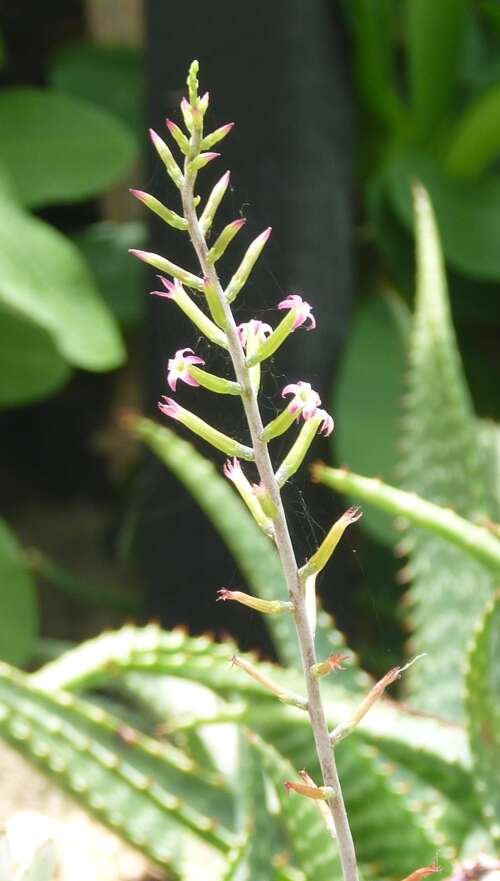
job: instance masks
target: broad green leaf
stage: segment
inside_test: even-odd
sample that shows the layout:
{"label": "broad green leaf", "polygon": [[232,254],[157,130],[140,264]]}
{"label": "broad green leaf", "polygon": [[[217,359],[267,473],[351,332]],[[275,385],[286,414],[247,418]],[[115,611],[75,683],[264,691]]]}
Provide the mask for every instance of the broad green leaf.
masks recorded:
{"label": "broad green leaf", "polygon": [[411,109],[413,120],[414,137],[419,144],[433,137],[436,129],[446,124],[455,90],[460,47],[465,20],[466,0],[406,0],[406,16],[408,71]]}
{"label": "broad green leaf", "polygon": [[488,607],[475,637],[469,656],[469,666],[466,682],[466,709],[468,717],[470,739],[474,762],[474,772],[473,777],[483,814],[494,838],[500,843],[500,638],[500,596],[498,593]]}
{"label": "broad green leaf", "polygon": [[144,127],[142,110],[143,104],[143,61],[142,54],[137,48],[123,45],[107,45],[81,42],[63,46],[57,53],[53,60],[49,74],[49,83],[56,90],[97,105],[122,121],[135,133],[142,133]]}
{"label": "broad green leaf", "polygon": [[44,398],[56,393],[69,379],[70,371],[58,351],[49,333],[38,325],[10,311],[0,308],[0,374],[2,378],[0,385],[0,407],[7,407],[25,405]]}
{"label": "broad green leaf", "polygon": [[[336,386],[333,410],[336,416],[336,430],[333,436],[336,458],[340,465],[361,473],[381,477],[388,482],[395,483],[396,448],[399,431],[399,410],[406,357],[406,345],[410,316],[404,303],[394,293],[388,292],[369,298],[356,315],[348,341]],[[397,539],[392,518],[369,507],[364,512],[362,523],[376,538],[386,543],[394,544]],[[367,426],[371,437],[368,444],[366,435]]]}
{"label": "broad green leaf", "polygon": [[145,310],[145,265],[137,260],[131,261],[128,250],[133,247],[145,248],[147,243],[147,230],[145,224],[138,222],[117,223],[110,221],[103,221],[87,227],[75,237],[75,242],[83,254],[91,268],[101,296],[120,323],[127,327],[136,325],[142,320]]}
{"label": "broad green leaf", "polygon": [[395,0],[356,0],[352,4],[350,19],[354,36],[356,81],[358,93],[367,111],[382,122],[393,127],[401,113],[401,103],[395,88],[394,61]]}
{"label": "broad green leaf", "polygon": [[[173,432],[146,419],[139,419],[134,429],[138,435],[174,473],[191,493],[220,534],[255,594],[265,599],[286,599],[286,587],[276,549],[258,527],[241,500],[226,480],[215,469],[212,463],[200,455],[192,445],[176,436]],[[265,616],[280,659],[287,664],[300,666],[300,659],[295,626],[290,615]],[[317,638],[317,648],[320,658],[344,645],[343,638],[324,614],[318,617]],[[366,684],[366,676],[359,669],[353,659],[345,679],[346,686],[358,690]]]}
{"label": "broad green leaf", "polygon": [[473,180],[451,178],[431,156],[415,153],[399,155],[385,170],[389,197],[402,222],[411,230],[413,223],[411,185],[416,178],[428,190],[434,207],[446,257],[452,266],[463,273],[485,281],[500,279],[500,233],[498,221],[500,210],[500,178],[496,176]]}
{"label": "broad green leaf", "polygon": [[47,90],[31,88],[12,88],[3,91],[0,97],[0,117],[2,121],[2,137],[0,141],[0,158],[12,176],[18,196],[23,204],[34,207],[57,203],[66,203],[92,198],[121,179],[131,166],[137,154],[135,139],[123,124],[108,113],[85,101]]}
{"label": "broad green leaf", "polygon": [[29,660],[38,628],[38,613],[35,586],[23,559],[22,550],[13,534],[4,522],[0,520],[0,658],[19,665]]}
{"label": "broad green leaf", "polygon": [[300,866],[309,881],[333,881],[342,877],[337,846],[327,829],[317,807],[310,799],[302,797],[294,793],[287,793],[283,784],[285,780],[299,780],[297,771],[275,748],[255,735],[249,735],[250,743],[260,757],[266,776],[273,782],[280,804],[280,818],[288,836],[289,843]]}
{"label": "broad green leaf", "polygon": [[76,246],[49,225],[25,212],[10,201],[0,201],[0,301],[6,308],[35,323],[49,333],[59,353],[72,365],[91,370],[107,370],[120,366],[124,357],[124,351],[117,327],[111,315],[99,297],[92,279]]}
{"label": "broad green leaf", "polygon": [[445,161],[448,172],[459,176],[474,177],[483,173],[497,160],[500,153],[500,84],[496,84],[478,99],[473,105],[468,108],[450,136]]}
{"label": "broad green leaf", "polygon": [[[417,251],[417,284],[415,318],[410,341],[410,358],[401,468],[404,488],[473,520],[486,510],[486,493],[475,419],[458,352],[449,307],[445,275],[438,234],[429,198],[420,186],[415,191]],[[412,629],[411,652],[427,653],[418,663],[412,666],[405,678],[414,704],[419,708],[459,720],[463,718],[463,678],[466,646],[493,586],[493,579],[489,572],[459,549],[426,531],[411,528],[410,537],[413,546],[408,567],[413,581],[406,600],[411,609],[408,621]]]}

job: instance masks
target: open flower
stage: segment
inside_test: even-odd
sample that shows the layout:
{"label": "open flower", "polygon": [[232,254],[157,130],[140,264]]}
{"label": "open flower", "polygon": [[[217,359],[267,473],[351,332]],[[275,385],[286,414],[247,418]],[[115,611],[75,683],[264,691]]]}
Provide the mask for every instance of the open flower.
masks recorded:
{"label": "open flower", "polygon": [[189,366],[193,364],[199,364],[204,365],[204,360],[200,357],[193,354],[193,350],[189,348],[184,348],[176,352],[175,356],[168,361],[168,375],[167,380],[170,387],[173,391],[176,391],[176,386],[179,379],[192,386],[198,386],[201,384],[190,373]]}
{"label": "open flower", "polygon": [[292,309],[297,313],[293,325],[293,330],[294,330],[309,320],[309,325],[306,329],[314,329],[316,326],[316,322],[314,317],[312,314],[312,308],[310,304],[305,301],[297,294],[290,294],[287,298],[279,303],[277,308],[281,310],[286,309]]}
{"label": "open flower", "polygon": [[289,404],[288,408],[290,412],[297,416],[301,413],[305,421],[314,416],[318,408],[321,404],[321,400],[318,394],[314,391],[308,382],[300,381],[295,384],[289,384],[282,390],[282,397],[292,394],[295,395]]}
{"label": "open flower", "polygon": [[257,319],[251,319],[250,321],[240,324],[237,328],[240,340],[242,344],[248,352],[249,348],[255,349],[264,342],[267,337],[272,333],[272,329],[270,325]]}

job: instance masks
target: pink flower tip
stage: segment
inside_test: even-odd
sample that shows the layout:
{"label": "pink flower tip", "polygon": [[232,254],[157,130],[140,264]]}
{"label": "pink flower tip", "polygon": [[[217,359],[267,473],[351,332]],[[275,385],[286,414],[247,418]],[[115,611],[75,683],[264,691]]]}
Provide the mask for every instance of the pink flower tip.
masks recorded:
{"label": "pink flower tip", "polygon": [[332,432],[334,428],[334,421],[332,417],[324,410],[320,412],[323,418],[320,426],[319,433],[325,436],[329,436]]}
{"label": "pink flower tip", "polygon": [[150,137],[154,144],[162,143],[162,139],[160,137],[154,129],[150,128],[149,133]]}
{"label": "pink flower tip", "polygon": [[203,154],[206,160],[207,158],[207,161],[211,161],[215,159],[220,157],[222,155],[218,152],[207,152]]}
{"label": "pink flower tip", "polygon": [[237,230],[241,229],[246,223],[247,222],[246,218],[241,218],[231,222],[230,226],[231,226]]}
{"label": "pink flower tip", "polygon": [[165,291],[152,291],[150,295],[154,295],[170,299],[175,299],[179,289],[179,287],[182,291],[182,286],[178,279],[176,279],[172,282],[166,278],[160,275],[158,277],[164,286]]}
{"label": "pink flower tip", "polygon": [[148,194],[140,190],[132,188],[129,188],[129,191],[133,196],[141,201],[144,201]]}
{"label": "pink flower tip", "polygon": [[259,237],[264,243],[268,240],[272,232],[272,227],[267,227]]}
{"label": "pink flower tip", "polygon": [[249,337],[256,336],[259,343],[263,343],[268,335],[272,334],[272,329],[270,325],[257,319],[251,319],[250,321],[240,324],[237,328],[238,334],[242,345],[246,347]]}
{"label": "pink flower tip", "polygon": [[129,249],[128,252],[139,259],[145,262],[147,262],[148,254],[148,252],[136,249]]}
{"label": "pink flower tip", "polygon": [[175,122],[168,118],[166,118],[165,122],[167,127],[169,131],[176,130],[178,127]]}
{"label": "pink flower tip", "polygon": [[233,592],[227,589],[224,588],[217,591],[217,602],[220,601],[224,601],[231,600]]}
{"label": "pink flower tip", "polygon": [[296,318],[294,322],[293,329],[294,330],[309,320],[309,325],[306,329],[314,329],[316,326],[316,322],[314,317],[312,314],[312,309],[311,305],[302,299],[302,297],[296,294],[291,294],[278,304],[277,308],[281,310],[286,309],[292,309],[296,311]]}
{"label": "pink flower tip", "polygon": [[177,420],[180,419],[181,409],[177,403],[173,399],[166,396],[162,396],[165,403],[161,402],[163,401],[158,402],[158,407],[161,412],[165,415]]}

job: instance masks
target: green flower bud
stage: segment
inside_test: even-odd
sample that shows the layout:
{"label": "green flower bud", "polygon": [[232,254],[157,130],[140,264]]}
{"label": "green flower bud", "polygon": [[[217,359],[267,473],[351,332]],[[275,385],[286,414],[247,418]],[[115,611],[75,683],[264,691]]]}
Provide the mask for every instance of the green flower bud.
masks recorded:
{"label": "green flower bud", "polygon": [[313,574],[319,573],[326,565],[332,555],[346,528],[351,524],[359,520],[362,515],[360,508],[356,507],[350,507],[333,525],[318,549],[309,559],[299,572],[300,576],[304,579]]}
{"label": "green flower bud", "polygon": [[191,149],[189,140],[176,123],[169,119],[165,122],[170,133],[176,142],[179,148],[184,155],[188,155]]}
{"label": "green flower bud", "polygon": [[176,401],[166,396],[162,396],[164,403],[160,400],[158,407],[163,414],[180,422],[217,449],[228,455],[251,461],[255,460],[253,449],[244,445],[227,435],[214,428],[193,413],[180,406]]}
{"label": "green flower bud", "polygon": [[231,131],[234,126],[233,122],[226,124],[216,130],[203,138],[201,145],[201,150],[208,150],[221,140]]}
{"label": "green flower bud", "polygon": [[293,331],[295,318],[292,312],[289,312],[277,326],[271,334],[247,360],[247,366],[251,367],[272,356]]}
{"label": "green flower bud", "polygon": [[170,209],[153,196],[139,190],[134,189],[130,189],[131,193],[157,215],[165,222],[172,227],[181,230],[186,230],[188,225],[186,220]]}
{"label": "green flower bud", "polygon": [[235,486],[259,526],[265,534],[272,538],[274,537],[274,529],[272,521],[265,513],[254,490],[244,474],[240,464],[237,458],[225,462],[224,469],[224,474]]}
{"label": "green flower bud", "polygon": [[213,392],[220,394],[224,394],[237,395],[241,394],[241,388],[238,382],[231,381],[213,374],[195,366],[191,366],[189,371],[193,377],[197,380],[200,385]]}
{"label": "green flower bud", "polygon": [[184,313],[200,331],[205,336],[210,340],[223,348],[227,349],[227,340],[226,336],[215,323],[211,321],[192,299],[191,299],[177,279],[173,283],[159,275],[161,281],[165,288],[165,291],[152,291],[154,295],[174,300]]}
{"label": "green flower bud", "polygon": [[221,153],[213,152],[206,152],[204,153],[199,153],[193,160],[189,162],[188,167],[188,173],[192,174],[197,172],[204,167],[210,162],[219,157]]}
{"label": "green flower bud", "polygon": [[198,99],[199,84],[198,79],[199,67],[199,63],[196,59],[192,61],[189,70],[187,80],[188,91],[189,97],[189,101],[192,107],[196,106]]}
{"label": "green flower bud", "polygon": [[224,228],[211,248],[208,255],[209,262],[213,264],[221,258],[230,243],[239,231],[245,224],[246,220],[242,218],[233,221]]}
{"label": "green flower bud", "polygon": [[299,469],[316,434],[319,431],[324,434],[330,434],[333,429],[333,419],[323,410],[318,409],[315,414],[305,421],[296,440],[276,473],[276,479],[280,487]]}
{"label": "green flower bud", "polygon": [[181,190],[183,183],[183,175],[172,154],[168,146],[153,129],[150,129],[150,136],[153,144],[158,154],[162,160],[170,177],[176,186]]}
{"label": "green flower bud", "polygon": [[246,282],[256,262],[271,234],[272,228],[268,227],[265,231],[258,236],[250,245],[238,269],[232,278],[225,292],[228,302],[233,302]]}
{"label": "green flower bud", "polygon": [[213,319],[220,327],[225,328],[226,324],[226,318],[223,306],[214,283],[208,278],[204,278],[204,287],[205,295],[209,309]]}
{"label": "green flower bud", "polygon": [[136,249],[129,249],[129,252],[144,262],[172,276],[193,289],[200,291],[204,290],[203,280],[173,263],[160,255]]}
{"label": "green flower bud", "polygon": [[204,235],[206,235],[212,226],[215,214],[220,204],[228,186],[230,179],[230,173],[228,170],[217,183],[212,190],[205,207],[199,219],[200,226]]}

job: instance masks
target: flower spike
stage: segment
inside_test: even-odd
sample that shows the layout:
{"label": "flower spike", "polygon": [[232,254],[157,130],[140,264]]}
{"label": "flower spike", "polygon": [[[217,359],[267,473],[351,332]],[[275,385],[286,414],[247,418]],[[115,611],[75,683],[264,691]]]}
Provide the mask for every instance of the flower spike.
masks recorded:
{"label": "flower spike", "polygon": [[168,360],[168,375],[167,380],[171,389],[175,392],[177,383],[179,379],[189,385],[198,387],[200,384],[194,376],[190,373],[190,365],[200,364],[204,366],[205,362],[201,357],[194,355],[192,348],[184,348],[177,351],[174,357]]}
{"label": "flower spike", "polygon": [[205,336],[211,341],[223,348],[227,348],[227,340],[226,336],[216,324],[208,318],[205,314],[189,296],[178,279],[174,279],[174,283],[162,276],[159,276],[165,290],[159,291],[151,291],[152,295],[173,300],[198,329]]}
{"label": "flower spike", "polygon": [[249,461],[253,461],[254,457],[253,449],[242,444],[214,428],[196,415],[182,407],[174,400],[166,396],[162,396],[163,400],[158,403],[158,407],[163,414],[183,424],[196,434],[221,451],[230,456],[236,456]]}
{"label": "flower spike", "polygon": [[316,322],[314,317],[312,314],[312,308],[310,304],[302,300],[301,296],[294,294],[290,294],[288,297],[279,303],[277,308],[281,310],[286,309],[293,310],[295,317],[293,327],[294,330],[309,320],[309,327],[305,329],[314,329],[316,326]]}

